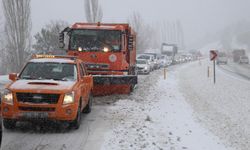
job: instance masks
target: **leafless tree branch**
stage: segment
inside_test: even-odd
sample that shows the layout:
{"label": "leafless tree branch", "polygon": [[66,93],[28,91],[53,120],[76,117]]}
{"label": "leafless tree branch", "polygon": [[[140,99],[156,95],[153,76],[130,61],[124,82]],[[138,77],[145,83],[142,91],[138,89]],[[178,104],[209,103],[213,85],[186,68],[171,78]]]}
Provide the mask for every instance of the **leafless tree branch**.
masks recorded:
{"label": "leafless tree branch", "polygon": [[17,71],[21,68],[24,63],[26,59],[26,53],[30,48],[30,40],[31,20],[30,13],[31,15],[30,6],[30,0],[2,0],[3,9],[5,20],[5,28],[6,50],[6,56],[10,69],[10,71]]}
{"label": "leafless tree branch", "polygon": [[95,23],[101,21],[103,16],[103,12],[101,6],[99,4],[99,0],[84,0],[85,2],[85,13],[87,22],[91,23]]}

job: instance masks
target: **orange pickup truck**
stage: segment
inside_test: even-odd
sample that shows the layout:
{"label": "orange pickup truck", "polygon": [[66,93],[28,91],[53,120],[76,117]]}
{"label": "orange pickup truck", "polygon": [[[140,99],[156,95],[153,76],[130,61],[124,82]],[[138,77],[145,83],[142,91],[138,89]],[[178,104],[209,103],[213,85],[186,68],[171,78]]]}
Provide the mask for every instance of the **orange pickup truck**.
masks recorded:
{"label": "orange pickup truck", "polygon": [[82,112],[88,113],[91,111],[92,101],[92,97],[93,79],[91,75],[88,75],[83,62],[75,57],[46,55],[34,55],[36,56],[27,63],[19,75],[14,73],[9,75],[9,79],[14,81],[7,86],[2,96],[2,104],[1,106],[2,110],[3,124],[6,129],[10,129],[14,128],[17,121],[53,120],[58,121],[68,122],[72,128],[78,129],[80,125]]}

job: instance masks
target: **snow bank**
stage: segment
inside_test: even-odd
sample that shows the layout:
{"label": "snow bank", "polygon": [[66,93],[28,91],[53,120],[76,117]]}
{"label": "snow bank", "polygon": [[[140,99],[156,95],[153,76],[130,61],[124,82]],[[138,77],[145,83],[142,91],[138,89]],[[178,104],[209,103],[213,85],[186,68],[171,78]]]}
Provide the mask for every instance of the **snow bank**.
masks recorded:
{"label": "snow bank", "polygon": [[155,72],[141,81],[137,90],[134,94],[131,99],[121,99],[117,102],[115,104],[110,111],[110,119],[113,125],[113,127],[107,135],[106,139],[102,147],[102,150],[136,149],[161,150],[169,149],[173,150],[177,149],[206,150],[225,150],[226,148],[221,144],[219,139],[201,126],[195,119],[192,114],[194,113],[189,105],[185,101],[185,99],[179,91],[176,76],[177,73],[172,70],[168,72],[168,79],[163,81],[162,73],[161,71]]}
{"label": "snow bank", "polygon": [[250,86],[249,81],[243,80],[243,79],[228,73],[218,68],[216,72],[217,76],[216,75],[217,80],[215,86],[213,83],[213,77],[207,78],[207,68],[209,65],[212,69],[212,63],[208,60],[204,60],[201,65],[194,63],[181,68],[181,72],[179,74],[180,79],[179,82],[181,90],[184,93],[187,100],[192,106],[197,113],[196,114],[204,125],[210,130],[222,139],[224,139],[226,144],[231,147],[235,147],[237,149],[249,149],[250,145],[249,141],[250,137],[250,118],[249,114],[250,110],[250,103],[249,99],[250,95]]}

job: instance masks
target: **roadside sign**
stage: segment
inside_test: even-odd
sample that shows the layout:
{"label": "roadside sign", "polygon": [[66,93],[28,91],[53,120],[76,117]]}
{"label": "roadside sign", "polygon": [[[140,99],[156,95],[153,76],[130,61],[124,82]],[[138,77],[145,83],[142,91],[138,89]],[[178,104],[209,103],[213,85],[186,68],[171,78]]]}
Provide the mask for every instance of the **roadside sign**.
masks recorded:
{"label": "roadside sign", "polygon": [[210,50],[210,60],[212,61],[216,59],[217,58],[217,54],[215,50]]}
{"label": "roadside sign", "polygon": [[217,54],[216,50],[210,50],[210,60],[213,61],[213,66],[214,80],[214,85],[216,82],[216,76],[215,69],[216,71],[215,66],[215,59],[217,58]]}

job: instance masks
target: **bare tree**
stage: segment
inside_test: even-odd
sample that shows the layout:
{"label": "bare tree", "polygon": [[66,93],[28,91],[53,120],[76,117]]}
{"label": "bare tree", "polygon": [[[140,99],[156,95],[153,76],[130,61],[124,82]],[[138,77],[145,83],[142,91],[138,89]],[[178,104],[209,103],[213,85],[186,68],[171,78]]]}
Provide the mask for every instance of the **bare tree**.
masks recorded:
{"label": "bare tree", "polygon": [[5,20],[5,32],[7,59],[9,62],[10,71],[18,71],[22,66],[26,59],[26,53],[30,48],[30,43],[31,39],[30,35],[31,25],[31,20],[30,13],[31,15],[30,4],[30,0],[2,0],[3,9]]}
{"label": "bare tree", "polygon": [[173,22],[167,21],[167,23],[165,22],[163,22],[160,28],[161,28],[161,35],[162,41],[170,44],[177,44],[179,48],[184,49],[184,34],[181,22],[179,21]]}
{"label": "bare tree", "polygon": [[177,28],[177,42],[178,46],[182,49],[185,49],[184,37],[183,26],[182,28],[182,24],[179,20],[176,22]]}
{"label": "bare tree", "polygon": [[[0,59],[0,66],[4,66],[4,56],[3,58],[4,54],[3,56],[4,50],[4,44],[3,29],[3,23],[2,14],[1,13],[3,12],[0,12],[0,54],[1,52]],[[5,72],[5,68],[4,67],[0,67],[0,74],[4,73]],[[0,8],[2,8],[1,4],[0,3]]]}
{"label": "bare tree", "polygon": [[68,26],[68,23],[64,21],[51,21],[50,23],[45,26],[45,27],[41,29],[41,31],[36,34],[35,35],[34,37],[36,41],[33,47],[36,51],[36,52],[41,53],[58,53],[59,47],[59,34],[64,28]]}
{"label": "bare tree", "polygon": [[85,0],[85,12],[86,18],[89,23],[94,23],[99,22],[101,21],[103,16],[103,12],[101,6],[99,4],[99,0]]}
{"label": "bare tree", "polygon": [[128,19],[130,20],[128,21],[133,28],[137,34],[137,43],[138,53],[142,53],[143,52],[147,49],[154,43],[153,38],[154,40],[154,31],[152,27],[146,24],[139,13],[135,12],[134,12],[132,16]]}

